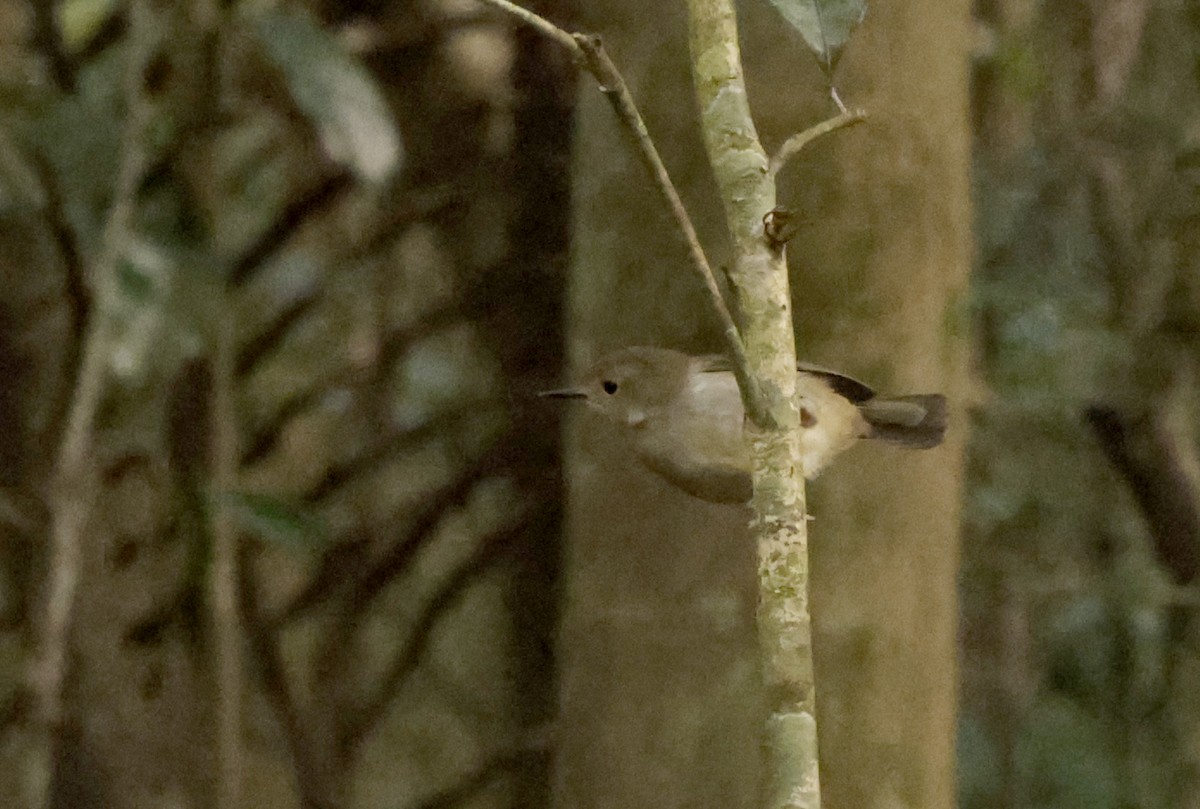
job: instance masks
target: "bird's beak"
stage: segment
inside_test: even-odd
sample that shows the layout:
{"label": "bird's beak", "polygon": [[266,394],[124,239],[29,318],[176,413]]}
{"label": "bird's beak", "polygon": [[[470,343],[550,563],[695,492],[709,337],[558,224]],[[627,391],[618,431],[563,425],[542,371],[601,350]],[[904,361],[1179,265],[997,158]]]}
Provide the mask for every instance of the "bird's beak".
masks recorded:
{"label": "bird's beak", "polygon": [[539,392],[538,396],[543,398],[566,399],[587,399],[586,392],[580,389],[559,389]]}

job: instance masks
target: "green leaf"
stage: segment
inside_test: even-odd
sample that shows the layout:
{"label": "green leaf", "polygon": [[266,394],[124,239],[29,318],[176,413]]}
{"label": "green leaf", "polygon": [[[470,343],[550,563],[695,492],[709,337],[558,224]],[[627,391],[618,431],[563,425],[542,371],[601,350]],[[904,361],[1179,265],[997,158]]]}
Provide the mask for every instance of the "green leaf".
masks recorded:
{"label": "green leaf", "polygon": [[866,0],[768,0],[789,23],[801,34],[805,41],[816,54],[826,74],[831,75],[839,57],[854,28],[864,19],[866,12]]}
{"label": "green leaf", "polygon": [[384,98],[367,70],[341,47],[335,37],[307,16],[283,11],[270,11],[254,16],[252,27],[270,59],[281,69],[296,105],[309,117],[330,157],[351,169],[360,179],[376,183],[384,181],[398,169],[402,159],[402,144],[392,116]]}
{"label": "green leaf", "polygon": [[106,50],[82,68],[78,76],[78,93],[54,96],[33,115],[21,132],[22,142],[30,152],[40,154],[46,163],[68,221],[87,255],[95,250],[102,225],[112,201],[113,183],[119,164],[122,104],[120,94],[122,59],[122,48],[114,47]]}
{"label": "green leaf", "polygon": [[118,263],[117,270],[118,288],[132,301],[138,303],[146,303],[152,298],[155,288],[153,279],[140,267],[131,261],[123,260]]}
{"label": "green leaf", "polygon": [[226,492],[218,498],[243,528],[265,540],[299,551],[310,552],[320,549],[328,543],[327,529],[321,520],[310,512],[284,499],[270,495],[240,492]]}
{"label": "green leaf", "polygon": [[58,23],[63,41],[68,50],[74,52],[79,50],[94,37],[116,11],[118,7],[118,0],[66,0],[58,6]]}

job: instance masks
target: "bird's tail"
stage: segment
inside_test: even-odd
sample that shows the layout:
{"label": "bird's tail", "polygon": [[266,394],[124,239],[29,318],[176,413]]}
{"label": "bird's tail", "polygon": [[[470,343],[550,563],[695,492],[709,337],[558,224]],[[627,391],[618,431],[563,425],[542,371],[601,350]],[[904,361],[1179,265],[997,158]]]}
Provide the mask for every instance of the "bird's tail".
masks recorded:
{"label": "bird's tail", "polygon": [[870,426],[869,437],[912,448],[929,448],[939,445],[943,440],[948,418],[946,398],[940,394],[923,394],[894,397],[877,397],[858,404],[860,411]]}

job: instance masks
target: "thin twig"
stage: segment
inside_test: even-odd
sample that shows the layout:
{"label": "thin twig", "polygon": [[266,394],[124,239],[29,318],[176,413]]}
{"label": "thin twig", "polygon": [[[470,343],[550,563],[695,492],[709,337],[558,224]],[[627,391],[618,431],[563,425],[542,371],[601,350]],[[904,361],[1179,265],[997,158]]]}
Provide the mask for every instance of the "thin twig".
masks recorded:
{"label": "thin twig", "polygon": [[340,745],[346,750],[362,743],[385,715],[387,706],[395,696],[398,687],[417,665],[428,647],[437,626],[441,620],[480,576],[492,569],[493,565],[511,551],[527,530],[527,520],[522,519],[513,525],[481,538],[478,549],[449,574],[438,589],[420,611],[408,636],[394,657],[372,694],[364,697],[359,709],[344,717],[340,734]]}
{"label": "thin twig", "polygon": [[433,794],[414,805],[413,809],[449,809],[474,803],[473,798],[503,775],[533,762],[545,759],[549,753],[548,746],[543,742],[521,746],[494,754],[477,769],[466,775],[456,784]]}
{"label": "thin twig", "polygon": [[242,377],[254,371],[262,360],[276,350],[293,331],[295,326],[300,322],[321,303],[321,288],[312,288],[305,291],[285,307],[263,331],[239,347],[235,368],[236,376]]}
{"label": "thin twig", "polygon": [[[64,292],[67,300],[70,326],[70,334],[73,353],[78,354],[78,345],[84,338],[90,304],[85,276],[86,271],[78,239],[66,212],[66,205],[60,182],[49,162],[43,154],[33,150],[29,156],[45,194],[44,217],[60,256],[64,272]],[[72,371],[76,370],[77,356],[72,356],[66,364]]]}
{"label": "thin twig", "polygon": [[269,258],[279,249],[305,224],[331,208],[353,188],[353,179],[348,172],[339,170],[287,204],[271,224],[242,254],[232,261],[229,276],[231,283],[235,286],[241,286],[247,283]]}
{"label": "thin twig", "polygon": [[[237,527],[226,498],[219,497],[212,513],[212,560],[209,585],[210,607],[214,633],[214,674],[217,687],[216,713],[218,773],[216,806],[222,809],[236,809],[241,799],[242,772],[243,634],[239,615],[237,591],[238,579]],[[238,429],[234,402],[236,337],[231,305],[223,288],[221,311],[217,313],[213,357],[213,398],[211,424],[213,468],[213,489],[220,495],[236,490],[239,464]]]}
{"label": "thin twig", "polygon": [[[448,183],[430,187],[409,189],[398,203],[392,205],[385,220],[374,226],[374,233],[330,261],[329,265],[348,267],[370,260],[391,247],[409,225],[442,211],[466,198],[466,190]],[[305,291],[285,308],[265,330],[241,347],[238,355],[237,372],[239,377],[253,372],[263,359],[277,349],[312,310],[321,303],[323,290],[318,286]],[[267,245],[253,250],[259,261],[273,246]],[[311,200],[307,203],[310,211],[320,206]],[[274,236],[271,243],[277,248],[279,236]],[[406,331],[393,329],[389,336]],[[293,215],[285,213],[281,220]],[[293,220],[299,224],[301,220],[293,216]],[[318,193],[328,194],[327,189]],[[239,262],[248,261],[243,257]]]}
{"label": "thin twig", "polygon": [[247,630],[248,647],[259,681],[283,728],[302,807],[325,806],[324,796],[329,792],[316,743],[309,731],[310,721],[287,676],[286,665],[275,634],[269,626],[260,606],[251,561],[243,547],[239,555],[238,578],[241,619]]}
{"label": "thin twig", "polygon": [[1097,438],[1106,457],[1124,479],[1143,515],[1153,541],[1153,548],[1160,563],[1178,585],[1190,585],[1200,572],[1200,491],[1197,459],[1188,435],[1178,435],[1191,426],[1180,420],[1173,424],[1161,408],[1136,418],[1108,406],[1094,404],[1084,411],[1085,421]]}
{"label": "thin twig", "polygon": [[517,18],[536,29],[544,35],[554,40],[570,51],[579,55],[579,49],[573,36],[568,32],[540,16],[506,0],[482,0],[482,2]]}
{"label": "thin twig", "polygon": [[775,177],[788,161],[798,154],[813,141],[829,133],[864,122],[867,118],[867,111],[860,109],[844,111],[834,117],[813,126],[788,138],[770,160],[769,171],[771,177]]}
{"label": "thin twig", "polygon": [[[334,391],[354,385],[362,380],[362,370],[351,366],[346,366],[316,383],[284,400],[273,412],[263,418],[253,427],[242,458],[242,466],[250,466],[260,461],[275,450],[286,425],[312,408]],[[386,335],[378,362],[381,367],[391,368],[417,340],[433,335],[467,319],[474,312],[466,312],[457,301],[427,314],[415,323],[394,328]]]}
{"label": "thin twig", "polygon": [[724,337],[733,362],[734,373],[745,396],[747,411],[756,423],[769,422],[769,415],[746,355],[740,333],[724,300],[711,267],[703,251],[693,224],[671,179],[623,78],[603,48],[600,37],[576,34],[575,40],[584,54],[585,64],[612,105],[618,117],[632,137],[639,157],[667,204],[686,243],[693,268],[700,275],[712,306],[721,322]]}
{"label": "thin twig", "polygon": [[47,573],[46,596],[37,652],[32,660],[28,676],[37,706],[33,761],[27,772],[29,779],[27,801],[29,807],[48,806],[52,799],[50,787],[63,717],[63,690],[71,625],[82,566],[83,535],[97,495],[98,483],[92,455],[93,431],[108,376],[108,366],[116,326],[108,312],[117,293],[117,266],[131,239],[138,190],[147,162],[145,136],[149,107],[141,92],[142,67],[152,50],[155,38],[149,10],[137,2],[130,7],[132,45],[126,57],[123,92],[128,105],[113,200],[102,237],[101,252],[93,269],[98,314],[89,320],[80,366],[56,463],[50,530],[49,569]]}
{"label": "thin twig", "polygon": [[301,495],[302,502],[311,505],[330,497],[347,484],[379,468],[396,457],[399,452],[420,444],[470,419],[480,423],[498,413],[497,409],[482,401],[465,401],[450,409],[437,413],[415,427],[408,429],[397,429],[381,437],[367,449],[348,460],[330,467],[320,479]]}
{"label": "thin twig", "polygon": [[830,92],[831,98],[841,113],[845,114],[849,111],[842,99],[836,87],[830,83]]}
{"label": "thin twig", "polygon": [[44,529],[46,521],[42,504],[14,487],[0,487],[0,524],[6,528],[23,534],[30,535]]}
{"label": "thin twig", "polygon": [[33,44],[42,54],[50,68],[49,73],[59,91],[72,94],[76,89],[76,71],[71,59],[66,53],[56,15],[56,6],[52,3],[33,0],[29,4],[33,13]]}
{"label": "thin twig", "polygon": [[[212,675],[216,685],[215,704],[216,781],[213,796],[215,809],[238,809],[242,802],[244,775],[243,715],[245,702],[245,635],[240,606],[241,560],[238,526],[227,495],[239,489],[239,419],[236,405],[239,357],[236,317],[231,284],[221,279],[210,331],[212,376],[209,424],[211,465],[210,490],[216,495],[211,511],[211,562],[208,572],[208,607],[213,633]],[[225,84],[219,70],[224,10],[218,0],[201,0],[192,5],[198,36],[197,48],[203,70],[199,118],[217,118],[223,104],[221,89]]]}
{"label": "thin twig", "polygon": [[[386,525],[395,525],[408,517],[410,524],[403,534],[390,540],[386,554],[370,559],[357,566],[342,562],[326,572],[324,562],[311,583],[283,609],[275,620],[276,626],[292,620],[308,609],[324,602],[331,594],[344,591],[344,604],[341,609],[347,621],[358,622],[388,584],[401,575],[443,522],[444,518],[468,499],[482,480],[497,470],[510,449],[509,444],[501,444],[486,453],[463,471],[447,486],[426,496],[414,515],[402,510],[386,521]],[[337,561],[338,555],[331,551],[326,557],[326,561]],[[337,542],[337,547],[344,547],[348,540]]]}
{"label": "thin twig", "polygon": [[712,306],[721,322],[722,330],[744,398],[747,411],[756,423],[768,423],[770,417],[750,366],[739,331],[721,293],[711,266],[705,255],[694,226],[670,177],[623,77],[607,54],[598,36],[568,33],[543,18],[505,0],[482,0],[487,4],[512,15],[531,25],[582,58],[583,65],[593,76],[631,137],[637,154],[666,203],[685,241],[693,268],[701,278]]}

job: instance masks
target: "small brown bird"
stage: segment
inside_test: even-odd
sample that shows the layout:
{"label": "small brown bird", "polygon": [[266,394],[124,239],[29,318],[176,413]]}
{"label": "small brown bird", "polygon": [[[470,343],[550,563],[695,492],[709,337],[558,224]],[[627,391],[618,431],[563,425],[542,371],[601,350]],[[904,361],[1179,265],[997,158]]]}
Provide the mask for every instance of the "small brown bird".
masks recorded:
{"label": "small brown bird", "polygon": [[[689,494],[711,502],[746,502],[751,495],[749,447],[743,434],[745,416],[737,383],[725,358],[709,356],[694,357],[671,349],[635,347],[613,352],[597,361],[574,388],[542,392],[547,398],[580,399],[604,417],[621,426],[636,456],[643,464]],[[813,479],[833,458],[862,438],[873,438],[912,448],[929,448],[941,444],[947,424],[946,398],[938,393],[881,398],[863,382],[831,371],[803,364],[798,367],[797,390],[802,419],[801,462],[805,478]]]}

